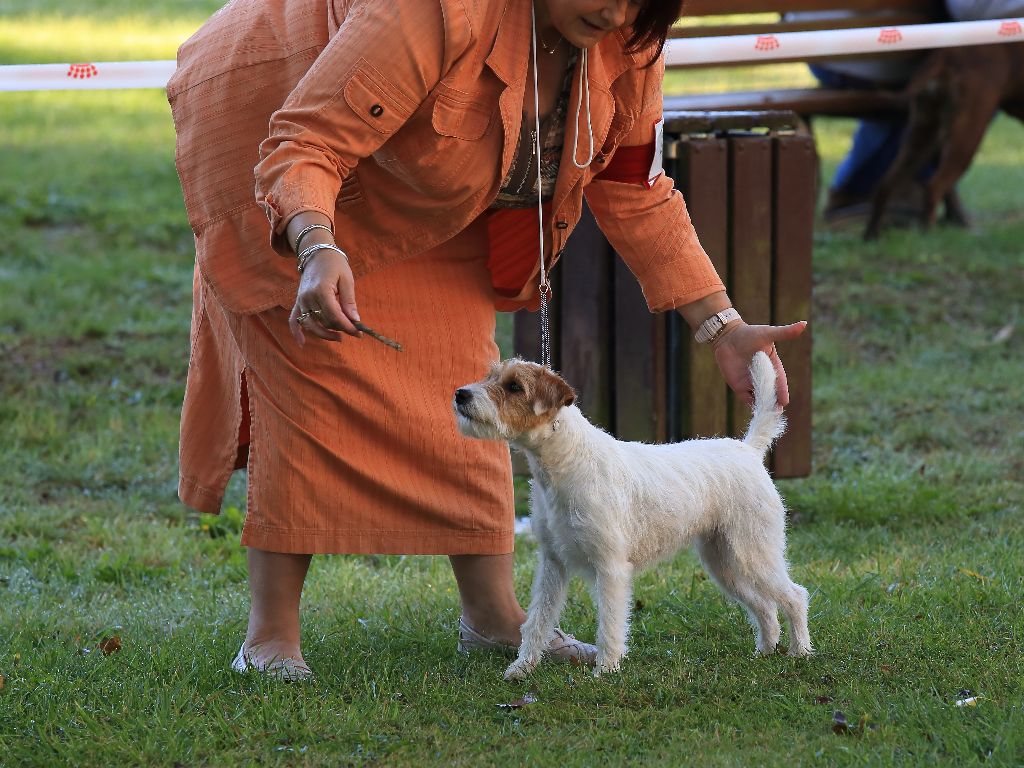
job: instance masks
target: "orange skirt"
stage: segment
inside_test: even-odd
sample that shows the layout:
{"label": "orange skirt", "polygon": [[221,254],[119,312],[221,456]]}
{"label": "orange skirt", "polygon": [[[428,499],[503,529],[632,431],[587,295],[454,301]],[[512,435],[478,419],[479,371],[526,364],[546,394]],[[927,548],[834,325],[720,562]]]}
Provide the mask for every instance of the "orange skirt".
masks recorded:
{"label": "orange skirt", "polygon": [[237,315],[223,309],[198,271],[195,278],[190,363],[181,423],[179,497],[199,511],[218,513],[230,473],[244,461],[248,471],[248,502],[241,544],[268,551],[296,553],[504,554],[514,550],[514,509],[510,456],[506,443],[465,438],[458,432],[451,405],[454,389],[479,379],[499,354],[494,338],[494,296],[487,267],[486,227],[479,223],[443,246],[363,277],[355,285],[361,318],[373,329],[404,344],[402,353],[367,337],[331,343],[308,336],[304,348],[295,343],[287,324],[289,309],[278,307],[253,315]]}

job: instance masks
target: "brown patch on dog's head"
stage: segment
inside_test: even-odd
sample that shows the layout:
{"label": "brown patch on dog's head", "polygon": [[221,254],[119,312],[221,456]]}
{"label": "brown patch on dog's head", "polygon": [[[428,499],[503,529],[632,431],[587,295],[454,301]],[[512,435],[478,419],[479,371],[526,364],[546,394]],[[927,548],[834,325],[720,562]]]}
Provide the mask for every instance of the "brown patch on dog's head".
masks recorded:
{"label": "brown patch on dog's head", "polygon": [[553,420],[559,409],[575,403],[575,392],[560,376],[538,364],[513,358],[493,366],[484,386],[491,401],[495,407],[504,432],[510,437],[526,434]]}

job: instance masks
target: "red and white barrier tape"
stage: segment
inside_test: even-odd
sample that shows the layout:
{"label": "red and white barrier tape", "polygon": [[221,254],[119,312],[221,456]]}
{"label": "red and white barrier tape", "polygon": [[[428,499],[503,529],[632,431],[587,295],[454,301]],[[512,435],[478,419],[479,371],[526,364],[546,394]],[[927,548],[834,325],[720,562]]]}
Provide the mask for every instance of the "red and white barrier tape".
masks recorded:
{"label": "red and white barrier tape", "polygon": [[[673,66],[765,61],[901,50],[911,50],[1024,41],[1024,18],[911,25],[891,27],[831,30],[670,40],[666,47],[666,65]],[[164,88],[175,67],[175,61],[112,62],[0,66],[0,91],[85,90],[147,88]]]}
{"label": "red and white barrier tape", "polygon": [[172,60],[160,61],[112,62],[0,66],[0,91],[92,90],[151,88],[164,88],[168,80],[175,70],[176,62]]}
{"label": "red and white barrier tape", "polygon": [[672,66],[765,61],[783,59],[800,59],[841,54],[858,54],[904,50],[914,50],[1024,41],[1024,19],[1007,19],[941,23],[887,27],[783,33],[777,34],[697,38],[673,40],[666,45],[666,66]]}

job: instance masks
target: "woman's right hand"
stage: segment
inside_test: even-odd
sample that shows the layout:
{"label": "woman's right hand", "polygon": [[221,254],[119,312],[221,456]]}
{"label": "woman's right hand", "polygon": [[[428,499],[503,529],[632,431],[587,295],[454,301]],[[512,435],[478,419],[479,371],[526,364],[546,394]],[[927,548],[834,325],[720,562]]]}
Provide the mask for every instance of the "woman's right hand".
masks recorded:
{"label": "woman's right hand", "polygon": [[296,341],[303,346],[305,342],[304,331],[327,341],[340,341],[344,334],[357,337],[362,335],[352,323],[360,321],[355,297],[354,280],[347,258],[337,251],[322,249],[313,255],[303,270],[295,302],[289,318],[289,325]]}

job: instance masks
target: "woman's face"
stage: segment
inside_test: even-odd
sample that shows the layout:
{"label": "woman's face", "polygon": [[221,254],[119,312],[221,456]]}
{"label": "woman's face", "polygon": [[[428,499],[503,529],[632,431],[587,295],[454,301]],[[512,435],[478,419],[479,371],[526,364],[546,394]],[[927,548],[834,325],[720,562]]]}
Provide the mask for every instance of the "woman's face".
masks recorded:
{"label": "woman's face", "polygon": [[643,5],[642,0],[536,0],[539,24],[543,28],[553,28],[572,45],[581,48],[588,48],[598,43],[608,34],[622,27],[627,27],[632,25]]}

